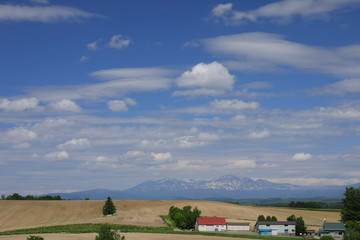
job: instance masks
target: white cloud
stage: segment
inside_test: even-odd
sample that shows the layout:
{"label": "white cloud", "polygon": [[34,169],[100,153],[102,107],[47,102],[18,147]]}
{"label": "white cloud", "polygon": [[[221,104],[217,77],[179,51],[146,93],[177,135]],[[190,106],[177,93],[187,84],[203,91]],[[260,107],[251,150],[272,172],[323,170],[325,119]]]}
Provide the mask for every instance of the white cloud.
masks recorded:
{"label": "white cloud", "polygon": [[[107,97],[118,97],[126,94],[130,92],[140,92],[160,90],[168,88],[171,82],[169,78],[167,78],[160,73],[161,71],[154,70],[154,75],[146,75],[137,71],[140,70],[136,68],[131,70],[122,72],[112,71],[115,69],[103,70],[94,73],[91,75],[108,80],[101,83],[82,85],[63,86],[34,88],[29,90],[30,94],[37,97],[38,99],[46,101],[58,101],[65,98],[68,99],[95,99]],[[121,74],[129,75],[129,78],[121,78]],[[163,73],[168,71],[163,71]]]}
{"label": "white cloud", "polygon": [[174,73],[174,71],[169,69],[158,67],[149,67],[147,68],[119,68],[107,69],[98,71],[91,73],[91,76],[106,80],[110,80],[122,78],[144,78],[165,77]]}
{"label": "white cloud", "polygon": [[304,161],[308,160],[312,158],[312,155],[308,153],[297,153],[292,156],[292,160],[297,161]]}
{"label": "white cloud", "polygon": [[34,109],[38,108],[39,101],[35,98],[24,98],[16,100],[9,100],[5,98],[0,98],[0,109],[1,109],[5,111],[22,111]]}
{"label": "white cloud", "polygon": [[353,78],[351,79],[346,79],[323,87],[317,88],[312,90],[312,93],[317,94],[328,94],[339,95],[343,95],[351,93],[360,93],[360,78]]}
{"label": "white cloud", "polygon": [[82,149],[89,148],[91,145],[90,141],[88,139],[84,138],[81,138],[77,139],[73,139],[69,140],[62,144],[59,144],[57,147],[57,148],[62,149]]}
{"label": "white cloud", "polygon": [[7,131],[3,134],[2,139],[3,141],[12,142],[25,142],[36,139],[38,135],[36,132],[32,131],[22,127],[18,127],[20,128],[15,128]]}
{"label": "white cloud", "polygon": [[255,168],[257,165],[255,161],[253,160],[237,160],[235,161],[226,167],[231,168]]}
{"label": "white cloud", "polygon": [[113,36],[108,44],[109,47],[111,48],[120,49],[128,47],[132,42],[129,38],[125,38],[120,34],[118,34]]}
{"label": "white cloud", "polygon": [[137,103],[136,101],[130,98],[126,98],[123,100],[112,100],[107,103],[110,110],[116,112],[124,112],[128,110],[128,105],[136,105]]}
{"label": "white cloud", "polygon": [[161,153],[157,153],[151,152],[151,154],[153,157],[155,161],[160,162],[166,162],[171,159],[172,159],[172,154],[169,152]]}
{"label": "white cloud", "polygon": [[90,50],[97,50],[98,48],[97,43],[98,45],[98,41],[95,41],[87,44],[87,48]]}
{"label": "white cloud", "polygon": [[259,106],[260,105],[256,102],[244,102],[240,100],[235,99],[227,100],[220,100],[216,99],[210,103],[211,107],[212,107],[218,110],[229,111],[239,111],[249,109],[257,109]]}
{"label": "white cloud", "polygon": [[260,139],[265,138],[270,136],[270,132],[268,130],[264,130],[260,132],[251,132],[248,136],[248,138],[255,139]]}
{"label": "white cloud", "polygon": [[125,102],[121,100],[110,100],[112,101],[108,101],[108,103],[107,103],[110,110],[116,112],[124,112],[128,110],[128,108]]}
{"label": "white cloud", "polygon": [[62,6],[28,6],[20,5],[0,4],[0,21],[28,21],[48,23],[62,21],[75,20],[88,18],[98,16],[94,14],[74,8]]}
{"label": "white cloud", "polygon": [[80,61],[81,62],[85,62],[89,60],[91,58],[87,56],[81,56]]}
{"label": "white cloud", "polygon": [[260,7],[254,10],[246,11],[239,11],[232,8],[233,7],[231,3],[227,4],[218,4],[212,11],[212,16],[216,18],[220,18],[224,20],[228,23],[240,23],[246,21],[256,22],[262,19],[271,19],[283,23],[291,20],[295,17],[302,17],[307,19],[312,18],[320,18],[326,16],[335,11],[345,8],[349,8],[359,4],[359,0],[299,0],[283,0],[274,2]]}
{"label": "white cloud", "polygon": [[56,152],[53,152],[45,155],[45,158],[52,160],[62,160],[67,159],[69,158],[69,154],[65,151],[60,151]]}
{"label": "white cloud", "polygon": [[51,108],[55,110],[56,111],[61,111],[76,112],[80,112],[82,108],[73,101],[68,99],[63,99],[61,100],[51,104]]}
{"label": "white cloud", "polygon": [[[219,94],[223,93],[226,90],[231,90],[235,81],[235,76],[231,75],[225,67],[221,64],[216,62],[209,63],[211,64],[200,63],[196,65],[189,71],[184,72],[177,80],[176,82],[179,87],[188,88],[197,88],[203,91],[194,92],[198,94],[211,95],[215,92]],[[175,93],[175,95],[179,95],[179,93]]]}
{"label": "white cloud", "polygon": [[231,61],[230,66],[234,69],[239,69],[244,70],[245,67],[252,71],[264,71],[264,65],[268,71],[273,70],[294,68],[333,74],[341,76],[360,76],[360,69],[358,66],[358,60],[360,57],[359,45],[348,46],[335,48],[329,48],[305,45],[303,44],[284,40],[281,35],[258,32],[247,33],[224,36],[209,39],[205,39],[201,41],[209,51],[225,55],[235,59]]}
{"label": "white cloud", "polygon": [[212,15],[216,17],[222,17],[228,13],[233,11],[232,8],[233,7],[232,3],[229,3],[225,4],[219,4],[215,7],[212,10]]}
{"label": "white cloud", "polygon": [[14,146],[13,147],[13,148],[18,149],[25,149],[31,147],[31,144],[27,142],[23,143],[20,143]]}

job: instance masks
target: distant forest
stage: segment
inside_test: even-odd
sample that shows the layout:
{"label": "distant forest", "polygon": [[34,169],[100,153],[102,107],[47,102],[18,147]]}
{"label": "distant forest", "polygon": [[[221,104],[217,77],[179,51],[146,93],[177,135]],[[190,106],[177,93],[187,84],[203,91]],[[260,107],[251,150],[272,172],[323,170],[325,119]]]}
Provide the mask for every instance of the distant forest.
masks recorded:
{"label": "distant forest", "polygon": [[227,201],[225,202],[229,202],[237,204],[249,205],[262,206],[285,207],[295,208],[314,209],[341,209],[343,208],[343,204],[341,200],[342,199],[337,199],[323,198],[319,197],[319,198],[308,199],[311,201],[298,201],[294,199],[270,198],[272,199],[247,199],[233,200]]}
{"label": "distant forest", "polygon": [[59,196],[51,196],[49,195],[36,197],[32,195],[21,196],[20,194],[16,193],[14,193],[14,194],[6,196],[4,195],[5,194],[1,195],[1,200],[64,200]]}

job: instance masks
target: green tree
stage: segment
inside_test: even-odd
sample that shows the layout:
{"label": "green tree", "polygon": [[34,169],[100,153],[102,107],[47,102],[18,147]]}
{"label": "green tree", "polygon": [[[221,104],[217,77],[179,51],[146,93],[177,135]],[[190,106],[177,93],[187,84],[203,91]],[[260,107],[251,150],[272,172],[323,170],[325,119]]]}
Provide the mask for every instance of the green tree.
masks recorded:
{"label": "green tree", "polygon": [[294,215],[290,215],[287,219],[287,221],[296,221],[296,216]]}
{"label": "green tree", "polygon": [[39,236],[31,236],[31,234],[28,238],[27,236],[27,240],[44,240],[44,238]]}
{"label": "green tree", "polygon": [[113,202],[112,201],[111,197],[108,197],[103,207],[103,215],[111,215],[116,213],[116,208]]}
{"label": "green tree", "polygon": [[181,229],[193,229],[196,221],[196,218],[200,217],[201,213],[201,212],[196,206],[193,211],[191,206],[184,206],[182,209],[172,206],[169,209],[169,214],[168,212],[169,217],[173,220],[176,226]]}
{"label": "green tree", "polygon": [[264,215],[259,215],[257,219],[257,221],[265,221],[265,219]]}
{"label": "green tree", "polygon": [[341,211],[341,218],[343,222],[350,221],[360,221],[360,187],[358,188],[351,187],[347,187],[344,194],[345,198],[342,199],[344,205],[342,210]]}
{"label": "green tree", "polygon": [[299,236],[301,232],[301,234],[306,232],[306,228],[305,223],[302,217],[301,216],[297,218],[296,217],[295,215],[290,215],[287,219],[287,221],[295,221],[295,233],[298,237]]}
{"label": "green tree", "polygon": [[277,221],[277,220],[276,216],[272,216],[271,219],[271,221]]}
{"label": "green tree", "polygon": [[296,219],[295,223],[296,223],[295,229],[296,235],[300,235],[300,233],[302,234],[306,232],[306,228],[305,223],[302,217],[301,216],[297,218]]}
{"label": "green tree", "polygon": [[343,204],[343,208],[341,211],[341,219],[342,221],[345,225],[346,229],[345,233],[344,240],[352,240],[356,239],[356,240],[360,239],[360,187],[358,188],[350,187],[345,188],[344,197],[342,200]]}

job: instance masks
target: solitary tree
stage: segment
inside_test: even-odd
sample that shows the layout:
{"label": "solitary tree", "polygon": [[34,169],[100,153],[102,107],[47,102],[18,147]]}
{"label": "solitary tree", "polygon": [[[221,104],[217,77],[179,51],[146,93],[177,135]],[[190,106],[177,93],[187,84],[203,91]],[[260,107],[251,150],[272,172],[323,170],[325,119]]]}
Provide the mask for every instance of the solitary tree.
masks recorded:
{"label": "solitary tree", "polygon": [[265,221],[265,219],[264,215],[259,215],[257,219],[257,221]]}
{"label": "solitary tree", "polygon": [[103,213],[106,217],[106,215],[111,215],[115,213],[116,213],[116,208],[112,201],[111,197],[108,197],[103,207]]}

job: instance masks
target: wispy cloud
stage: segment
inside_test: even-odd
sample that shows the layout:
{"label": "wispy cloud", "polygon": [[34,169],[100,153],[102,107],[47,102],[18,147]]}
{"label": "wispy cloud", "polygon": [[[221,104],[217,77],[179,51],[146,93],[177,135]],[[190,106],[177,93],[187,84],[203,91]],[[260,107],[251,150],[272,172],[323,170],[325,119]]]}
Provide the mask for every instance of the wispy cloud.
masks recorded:
{"label": "wispy cloud", "polygon": [[313,46],[303,44],[285,40],[283,36],[274,34],[259,32],[251,32],[249,33],[237,34],[201,40],[208,51],[229,57],[229,68],[242,70],[247,69],[251,71],[264,71],[264,67],[269,70],[273,70],[289,68],[302,69],[310,71],[314,71],[342,76],[360,76],[360,69],[358,66],[358,59],[360,58],[359,45],[354,45],[334,48]]}
{"label": "wispy cloud", "polygon": [[307,19],[312,18],[318,19],[327,17],[334,12],[345,8],[349,9],[355,5],[359,5],[359,0],[287,0],[283,0],[264,5],[254,10],[244,11],[234,9],[232,3],[220,4],[212,9],[211,14],[214,18],[223,20],[227,23],[240,23],[249,21],[252,22],[258,22],[262,20],[270,20],[282,23],[291,21],[294,17],[299,17]]}
{"label": "wispy cloud", "polygon": [[121,34],[118,34],[113,36],[108,44],[108,47],[118,49],[120,49],[128,47],[132,42],[132,40],[130,38],[122,36]]}
{"label": "wispy cloud", "polygon": [[0,21],[17,21],[15,22],[28,21],[37,22],[50,23],[62,21],[78,20],[83,19],[94,17],[98,17],[99,15],[91,13],[78,9],[70,7],[62,6],[30,6],[20,5],[0,4]]}

